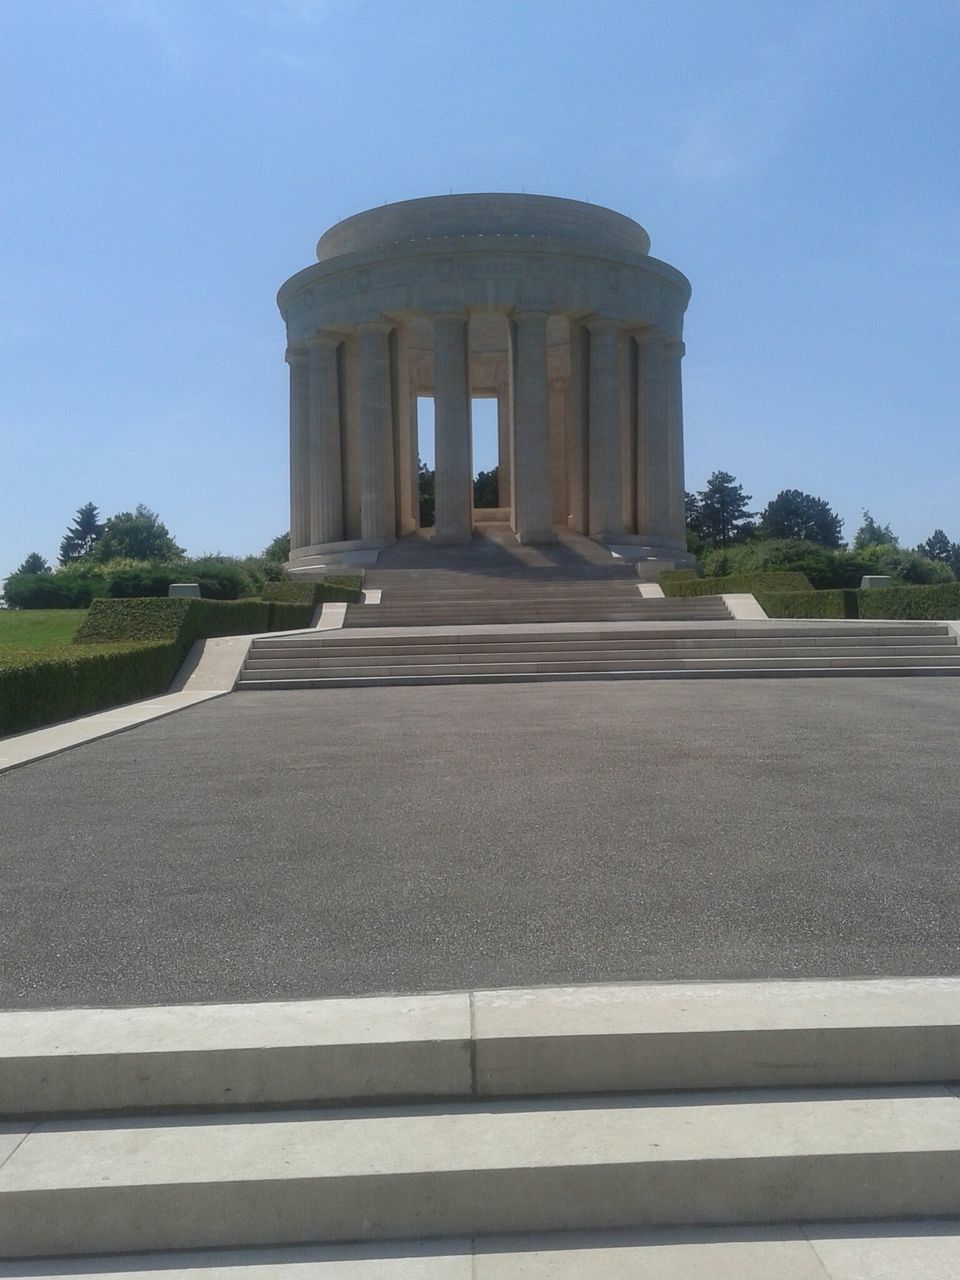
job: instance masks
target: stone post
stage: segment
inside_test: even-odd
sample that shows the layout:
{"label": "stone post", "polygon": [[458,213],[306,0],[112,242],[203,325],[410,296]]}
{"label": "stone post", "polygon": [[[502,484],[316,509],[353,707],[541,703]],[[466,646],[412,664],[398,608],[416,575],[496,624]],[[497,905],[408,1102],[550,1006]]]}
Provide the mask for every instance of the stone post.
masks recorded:
{"label": "stone post", "polygon": [[551,519],[550,452],[547,375],[547,349],[546,334],[548,313],[543,311],[514,312],[510,326],[512,353],[511,365],[512,389],[514,528],[520,543],[549,543],[555,540]]}
{"label": "stone post", "polygon": [[[670,446],[669,404],[664,334],[649,328],[638,335],[637,446],[637,533],[651,546],[665,546],[669,544],[670,531],[668,454]],[[681,493],[680,503],[682,511],[684,497]],[[680,468],[682,484],[682,458]]]}
{"label": "stone post", "polygon": [[289,396],[290,422],[291,534],[291,553],[310,544],[311,515],[310,492],[309,406],[309,380],[307,351],[300,347],[287,347],[285,358],[290,370],[290,392]]}
{"label": "stone post", "polygon": [[589,532],[591,537],[603,541],[611,541],[624,534],[622,500],[620,406],[620,322],[606,319],[588,321],[590,358],[589,363],[588,439],[589,457]]}
{"label": "stone post", "polygon": [[322,330],[308,339],[309,357],[309,420],[311,516],[310,525],[310,543],[317,544],[342,541],[344,536],[341,447],[340,402],[338,372],[338,348],[342,335]]}
{"label": "stone post", "polygon": [[438,545],[451,545],[469,542],[472,531],[472,496],[471,431],[466,316],[462,313],[440,313],[434,316],[435,494],[435,523],[434,542]]}
{"label": "stone post", "polygon": [[391,417],[391,394],[389,336],[392,326],[386,322],[375,321],[358,324],[360,378],[359,385],[361,538],[365,540],[394,540],[396,531],[393,432]]}

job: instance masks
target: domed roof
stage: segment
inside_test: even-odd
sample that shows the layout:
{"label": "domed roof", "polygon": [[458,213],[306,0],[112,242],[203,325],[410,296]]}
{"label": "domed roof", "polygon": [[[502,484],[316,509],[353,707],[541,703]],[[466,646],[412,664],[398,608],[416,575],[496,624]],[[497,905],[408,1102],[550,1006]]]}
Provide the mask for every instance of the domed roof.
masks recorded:
{"label": "domed roof", "polygon": [[317,244],[317,258],[323,262],[350,253],[373,250],[387,246],[466,237],[488,237],[492,239],[546,239],[644,255],[649,254],[650,238],[642,226],[624,215],[598,205],[556,197],[510,193],[482,193],[429,197],[390,204],[353,215],[327,230]]}

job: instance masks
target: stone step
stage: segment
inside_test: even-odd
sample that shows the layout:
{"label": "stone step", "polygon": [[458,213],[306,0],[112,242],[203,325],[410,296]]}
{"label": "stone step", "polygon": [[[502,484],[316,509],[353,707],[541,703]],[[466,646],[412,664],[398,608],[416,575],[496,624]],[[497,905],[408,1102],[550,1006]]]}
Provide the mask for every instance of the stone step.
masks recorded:
{"label": "stone step", "polygon": [[414,675],[409,671],[399,671],[389,676],[371,676],[369,672],[351,676],[259,677],[241,677],[236,688],[243,692],[277,692],[307,689],[360,689],[390,686],[441,685],[502,685],[571,680],[758,680],[762,678],[781,678],[875,676],[960,676],[960,663],[955,667],[894,666],[888,663],[878,667],[836,666],[807,668],[786,666],[760,667],[718,667],[703,670],[670,667],[657,671],[598,671],[499,673],[477,673],[458,668],[456,673],[431,672],[427,675]]}
{"label": "stone step", "polygon": [[912,1280],[955,1280],[960,1273],[960,1218],[871,1221],[848,1225],[823,1223],[743,1228],[657,1228],[626,1231],[555,1233],[361,1245],[308,1246],[130,1255],[21,1264],[0,1274],[55,1280],[82,1274],[88,1280],[700,1280]]}
{"label": "stone step", "polygon": [[[562,610],[464,611],[428,613],[423,611],[405,612],[373,609],[352,613],[348,607],[345,622],[346,628],[377,627],[410,627],[436,625],[494,625],[533,624],[539,622],[619,622],[642,621],[647,616],[637,610]],[[720,619],[730,614],[701,614],[691,611],[675,610],[670,613],[670,621],[695,621],[703,617]]]}
{"label": "stone step", "polygon": [[[257,678],[288,675],[297,676],[362,668],[374,668],[381,673],[387,668],[408,667],[420,670],[461,667],[489,669],[494,663],[506,670],[515,665],[533,664],[535,670],[573,671],[651,669],[655,666],[676,664],[676,656],[664,650],[641,655],[631,652],[589,652],[566,656],[515,652],[504,649],[481,657],[474,654],[354,654],[284,658],[269,657],[248,659],[244,666],[244,674]],[[927,664],[930,657],[941,658],[944,666],[960,665],[960,652],[951,655],[916,653],[907,647],[879,655],[869,649],[851,646],[837,649],[820,648],[813,657],[808,650],[794,649],[779,651],[771,647],[739,649],[721,657],[695,652],[683,656],[683,661],[701,663],[730,661],[742,664],[756,659],[775,664],[788,659],[807,658],[816,662],[842,658],[873,663],[885,660]]]}
{"label": "stone step", "polygon": [[20,1137],[0,1170],[0,1253],[8,1257],[338,1242],[696,1224],[722,1225],[960,1214],[960,1098],[946,1086],[914,1085],[866,1089],[734,1092],[463,1103],[330,1111],[242,1112],[42,1124]]}
{"label": "stone step", "polygon": [[545,645],[536,643],[515,644],[505,641],[466,645],[423,644],[392,645],[388,642],[373,646],[329,645],[312,645],[252,648],[246,660],[245,667],[254,668],[269,664],[281,666],[306,660],[319,663],[336,660],[379,661],[388,658],[393,661],[461,661],[492,655],[528,656],[540,660],[558,657],[569,658],[709,657],[736,656],[828,657],[890,654],[894,656],[923,655],[952,655],[960,661],[960,651],[953,645],[931,641],[871,643],[867,641],[827,642],[820,640],[799,644],[771,641],[765,643],[723,642],[639,642],[627,644],[614,642]]}
{"label": "stone step", "polygon": [[806,639],[841,640],[845,642],[852,637],[888,640],[902,644],[904,638],[934,639],[952,646],[957,641],[945,624],[932,622],[819,622],[787,624],[767,622],[745,624],[729,620],[690,626],[620,624],[616,626],[575,624],[576,630],[560,624],[530,624],[531,630],[520,630],[481,626],[464,631],[459,626],[415,628],[408,636],[384,635],[358,632],[346,636],[343,631],[316,631],[269,635],[253,639],[252,648],[298,646],[307,642],[318,645],[347,643],[351,646],[390,644],[451,643],[479,643],[503,638],[515,642],[576,643],[612,640],[618,642],[631,641],[728,641],[782,639],[797,642]]}
{"label": "stone step", "polygon": [[956,1078],[960,1056],[960,978],[930,978],[621,984],[260,1003],[0,1012],[0,1118],[44,1117],[144,1110],[332,1105],[350,1103],[708,1089],[930,1083]]}
{"label": "stone step", "polygon": [[960,673],[960,654],[947,656],[913,655],[898,657],[865,654],[856,656],[800,658],[775,656],[704,658],[690,657],[603,659],[526,659],[492,655],[486,660],[468,659],[444,663],[430,660],[408,663],[392,661],[366,664],[336,659],[318,666],[244,668],[238,687],[244,688],[268,681],[301,681],[315,678],[394,677],[551,675],[569,675],[599,673],[621,673],[762,670],[818,671],[825,669],[848,669],[865,670],[876,668],[895,670],[927,668]]}

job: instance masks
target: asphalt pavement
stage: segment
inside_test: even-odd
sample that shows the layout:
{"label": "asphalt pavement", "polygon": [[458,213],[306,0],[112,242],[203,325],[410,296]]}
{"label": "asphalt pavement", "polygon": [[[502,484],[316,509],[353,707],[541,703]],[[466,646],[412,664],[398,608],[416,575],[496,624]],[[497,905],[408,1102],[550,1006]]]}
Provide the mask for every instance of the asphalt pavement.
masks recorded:
{"label": "asphalt pavement", "polygon": [[960,680],[936,677],[580,683],[235,694],[0,775],[0,1008],[253,999],[618,980],[960,974]]}

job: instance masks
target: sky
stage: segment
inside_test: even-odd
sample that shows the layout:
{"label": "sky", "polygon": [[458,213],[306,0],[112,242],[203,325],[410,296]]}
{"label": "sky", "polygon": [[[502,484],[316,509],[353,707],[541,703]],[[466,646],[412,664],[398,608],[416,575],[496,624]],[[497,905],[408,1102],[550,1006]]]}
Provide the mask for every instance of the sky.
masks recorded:
{"label": "sky", "polygon": [[[653,251],[692,280],[684,366],[687,489],[701,489],[714,469],[734,473],[759,509],[782,489],[795,487],[828,500],[852,538],[865,508],[912,546],[939,527],[960,542],[960,4],[955,0],[803,0],[253,0],[0,0],[0,578],[36,549],[51,560],[78,506],[93,500],[104,517],[146,503],[190,552],[256,553],[287,527],[287,373],[276,289],[312,260],[317,237],[335,220],[381,203],[449,192],[524,191],[588,200],[633,216],[649,230]],[[494,463],[479,430],[477,465]]]}

